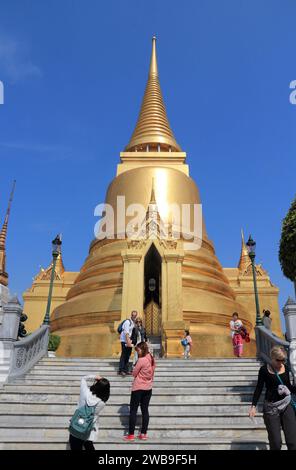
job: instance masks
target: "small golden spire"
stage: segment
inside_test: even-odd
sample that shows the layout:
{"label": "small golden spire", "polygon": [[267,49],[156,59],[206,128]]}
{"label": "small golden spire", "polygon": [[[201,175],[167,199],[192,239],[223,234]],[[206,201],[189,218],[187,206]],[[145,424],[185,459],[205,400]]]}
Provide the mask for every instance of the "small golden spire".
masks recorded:
{"label": "small golden spire", "polygon": [[159,82],[156,51],[156,37],[152,37],[152,52],[150,65],[147,84],[135,130],[129,143],[126,147],[124,151],[182,151],[175,139],[168,120]]}
{"label": "small golden spire", "polygon": [[[50,280],[53,267],[53,262],[51,262],[49,266],[45,269],[41,268],[39,272],[35,277],[34,279],[35,281],[44,280]],[[60,280],[61,280],[65,270],[64,263],[63,265],[62,253],[59,253],[59,254],[57,258],[55,270],[55,279]]]}
{"label": "small golden spire", "polygon": [[7,286],[8,284],[8,274],[6,271],[6,241],[8,225],[9,218],[15,187],[16,181],[14,180],[12,189],[5,218],[4,221],[0,234],[0,284]]}
{"label": "small golden spire", "polygon": [[249,254],[248,249],[245,242],[244,237],[243,229],[241,229],[241,237],[242,243],[240,259],[238,265],[239,270],[243,272],[247,270],[251,263],[249,256]]}
{"label": "small golden spire", "polygon": [[152,181],[152,187],[150,200],[150,204],[156,204],[155,189],[155,179],[153,176]]}

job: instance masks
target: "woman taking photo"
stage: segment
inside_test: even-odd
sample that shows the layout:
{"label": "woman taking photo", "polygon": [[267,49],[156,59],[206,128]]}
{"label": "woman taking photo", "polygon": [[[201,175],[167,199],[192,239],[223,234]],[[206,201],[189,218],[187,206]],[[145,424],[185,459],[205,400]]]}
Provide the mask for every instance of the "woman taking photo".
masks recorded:
{"label": "woman taking photo", "polygon": [[133,371],[134,381],[132,386],[132,390],[130,402],[129,433],[124,439],[126,441],[134,441],[135,439],[134,433],[135,429],[137,413],[138,408],[140,404],[142,415],[142,424],[141,431],[137,437],[141,440],[146,440],[149,421],[149,405],[152,394],[152,389],[155,369],[156,365],[153,357],[150,353],[146,342],[141,342],[135,347],[138,355],[138,360]]}
{"label": "woman taking photo", "polygon": [[282,445],[281,432],[281,427],[283,429],[288,450],[296,450],[296,422],[295,411],[291,402],[291,393],[296,393],[296,387],[291,385],[290,381],[289,372],[285,365],[287,357],[285,349],[279,346],[274,346],[271,350],[270,354],[271,358],[271,364],[266,364],[260,368],[259,372],[257,385],[253,396],[252,405],[249,412],[250,418],[254,418],[256,414],[256,407],[264,386],[266,387],[265,399],[263,409],[263,416],[268,435],[270,450],[280,450]]}
{"label": "woman taking photo", "polygon": [[[70,433],[69,440],[71,450],[79,450],[96,451],[93,442],[97,439],[98,433],[98,427],[97,422],[99,414],[103,409],[110,396],[110,384],[108,380],[99,376],[88,375],[81,379],[80,395],[78,404],[78,408],[71,419],[69,430]],[[85,428],[83,427],[84,421],[88,420],[88,415],[91,419],[90,428],[90,432],[84,436]],[[93,385],[89,388],[87,384],[87,380],[93,380]]]}

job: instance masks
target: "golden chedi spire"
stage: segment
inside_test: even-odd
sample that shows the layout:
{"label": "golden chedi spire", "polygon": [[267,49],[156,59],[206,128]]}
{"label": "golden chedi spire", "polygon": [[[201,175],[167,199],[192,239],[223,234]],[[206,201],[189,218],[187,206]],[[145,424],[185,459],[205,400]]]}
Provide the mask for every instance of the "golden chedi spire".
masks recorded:
{"label": "golden chedi spire", "polygon": [[148,80],[137,123],[129,144],[125,148],[125,152],[140,151],[168,151],[177,152],[181,150],[175,139],[168,120],[159,82],[156,51],[156,37],[152,37],[152,51],[150,67],[148,76]]}
{"label": "golden chedi spire", "polygon": [[239,270],[242,272],[246,272],[251,263],[249,256],[249,254],[248,249],[245,242],[244,237],[243,229],[241,229],[241,233],[242,243],[240,259],[238,265]]}
{"label": "golden chedi spire", "polygon": [[0,284],[7,286],[8,284],[8,274],[6,271],[6,241],[8,225],[10,212],[15,186],[16,181],[14,180],[12,189],[4,222],[0,233]]}

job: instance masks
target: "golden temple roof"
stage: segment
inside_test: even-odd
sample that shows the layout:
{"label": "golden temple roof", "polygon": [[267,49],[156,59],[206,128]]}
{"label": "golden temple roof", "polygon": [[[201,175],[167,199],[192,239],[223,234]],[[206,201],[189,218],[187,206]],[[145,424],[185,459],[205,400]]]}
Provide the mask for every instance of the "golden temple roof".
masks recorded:
{"label": "golden temple roof", "polygon": [[175,139],[168,120],[159,82],[156,51],[156,37],[152,37],[152,52],[148,79],[136,127],[129,143],[126,147],[124,151],[168,151],[177,152],[181,150]]}
{"label": "golden temple roof", "polygon": [[[35,276],[34,281],[38,281],[42,280],[42,281],[46,280],[50,280],[52,272],[53,266],[53,262],[51,262],[49,266],[45,269],[41,267],[39,273]],[[65,270],[62,257],[62,253],[60,253],[57,258],[55,269],[55,280],[61,280],[65,271]]]}

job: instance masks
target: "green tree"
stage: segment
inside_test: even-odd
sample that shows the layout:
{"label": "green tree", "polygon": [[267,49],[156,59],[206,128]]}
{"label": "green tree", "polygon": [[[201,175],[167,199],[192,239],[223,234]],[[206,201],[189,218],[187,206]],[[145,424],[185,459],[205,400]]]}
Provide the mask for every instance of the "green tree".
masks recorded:
{"label": "green tree", "polygon": [[296,297],[296,196],[287,214],[283,221],[281,238],[279,252],[279,259],[283,273],[286,277],[294,283],[295,293]]}

